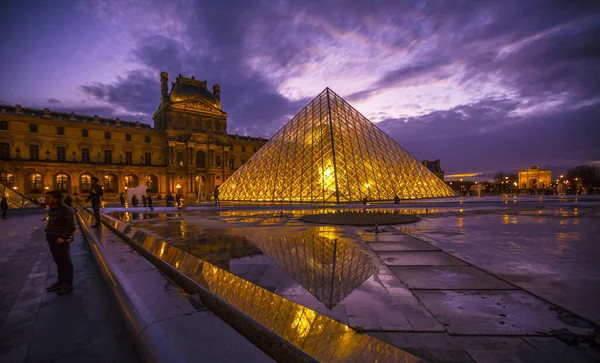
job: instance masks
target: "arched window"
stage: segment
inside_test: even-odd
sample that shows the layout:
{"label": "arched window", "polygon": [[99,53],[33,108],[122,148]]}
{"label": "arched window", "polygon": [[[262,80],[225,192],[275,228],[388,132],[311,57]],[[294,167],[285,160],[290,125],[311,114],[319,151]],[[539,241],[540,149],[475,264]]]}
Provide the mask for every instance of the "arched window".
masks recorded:
{"label": "arched window", "polygon": [[103,177],[103,187],[105,192],[110,193],[114,193],[115,191],[115,187],[116,179],[113,174],[108,174]]}
{"label": "arched window", "polygon": [[61,173],[61,174],[56,175],[55,180],[55,189],[58,191],[62,193],[69,193],[70,183],[69,176]]}
{"label": "arched window", "polygon": [[30,192],[33,193],[42,193],[43,191],[43,179],[42,175],[38,173],[35,173],[30,175]]}
{"label": "arched window", "polygon": [[145,177],[145,183],[146,189],[148,193],[154,193],[158,192],[158,181],[156,176],[152,175],[149,175]]}
{"label": "arched window", "polygon": [[5,185],[5,186],[9,188],[13,188],[14,186],[14,174],[6,172],[2,172],[1,174],[0,172],[0,183]]}
{"label": "arched window", "polygon": [[205,168],[206,166],[206,156],[204,152],[202,151],[198,151],[196,155],[196,166],[198,167]]}
{"label": "arched window", "polygon": [[136,175],[127,175],[124,177],[125,187],[128,188],[134,188],[138,186],[139,185],[139,181]]}
{"label": "arched window", "polygon": [[80,178],[80,185],[81,193],[89,193],[91,189],[91,175],[87,174],[83,174]]}

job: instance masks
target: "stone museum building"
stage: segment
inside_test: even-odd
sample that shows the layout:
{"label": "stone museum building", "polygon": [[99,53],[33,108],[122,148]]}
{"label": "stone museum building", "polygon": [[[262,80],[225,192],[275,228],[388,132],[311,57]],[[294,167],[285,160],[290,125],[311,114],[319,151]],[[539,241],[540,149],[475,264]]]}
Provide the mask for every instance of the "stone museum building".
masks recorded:
{"label": "stone museum building", "polygon": [[92,177],[97,177],[104,188],[106,201],[117,199],[119,194],[139,185],[145,185],[148,193],[156,194],[177,193],[186,199],[203,200],[211,199],[214,188],[222,183],[252,156],[267,140],[259,138],[227,134],[227,115],[221,107],[219,85],[213,85],[212,92],[207,88],[207,82],[179,75],[169,90],[167,72],[160,72],[160,104],[153,117],[154,127],[144,123],[104,118],[97,115],[91,116],[26,108],[19,105],[12,106],[0,105],[0,183],[29,197],[37,197],[49,189],[84,196],[89,192]]}

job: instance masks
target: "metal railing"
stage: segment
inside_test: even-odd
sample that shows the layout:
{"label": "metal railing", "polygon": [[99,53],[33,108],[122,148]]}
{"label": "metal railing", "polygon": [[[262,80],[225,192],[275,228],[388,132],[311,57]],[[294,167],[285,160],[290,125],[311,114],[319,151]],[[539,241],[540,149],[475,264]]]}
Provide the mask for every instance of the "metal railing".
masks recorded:
{"label": "metal railing", "polygon": [[2,183],[0,183],[0,195],[6,197],[9,203],[9,207],[13,209],[20,208],[37,208],[38,204],[26,197],[20,193],[14,190]]}

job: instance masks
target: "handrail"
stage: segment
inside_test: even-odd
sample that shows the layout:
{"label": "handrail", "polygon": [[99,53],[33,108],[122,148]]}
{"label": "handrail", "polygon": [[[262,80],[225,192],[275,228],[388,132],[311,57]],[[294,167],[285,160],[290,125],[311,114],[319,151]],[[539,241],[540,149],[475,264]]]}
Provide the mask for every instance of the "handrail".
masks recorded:
{"label": "handrail", "polygon": [[38,207],[37,203],[29,198],[26,197],[20,193],[14,190],[2,183],[0,183],[0,195],[6,197],[10,205],[12,205],[16,208],[34,208]]}

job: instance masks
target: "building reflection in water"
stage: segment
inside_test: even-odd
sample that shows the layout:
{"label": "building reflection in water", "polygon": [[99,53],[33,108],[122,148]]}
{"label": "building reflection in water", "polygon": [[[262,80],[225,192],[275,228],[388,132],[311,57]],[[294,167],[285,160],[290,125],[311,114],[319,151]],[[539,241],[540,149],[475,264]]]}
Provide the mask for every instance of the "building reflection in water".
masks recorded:
{"label": "building reflection in water", "polygon": [[350,240],[341,236],[341,228],[324,226],[285,234],[274,233],[249,235],[248,239],[283,270],[292,277],[327,307],[331,309],[335,306],[371,276],[373,269],[367,255]]}

